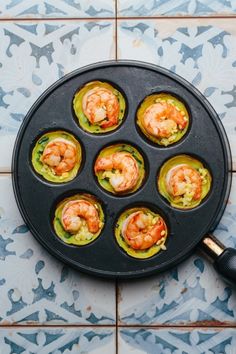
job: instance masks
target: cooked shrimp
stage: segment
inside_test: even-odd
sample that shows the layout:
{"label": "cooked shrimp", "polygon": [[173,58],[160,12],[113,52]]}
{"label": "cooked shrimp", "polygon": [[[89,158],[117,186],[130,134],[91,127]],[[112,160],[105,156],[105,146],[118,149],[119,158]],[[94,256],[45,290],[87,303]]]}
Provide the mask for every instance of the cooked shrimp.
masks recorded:
{"label": "cooked shrimp", "polygon": [[116,192],[123,192],[132,189],[136,184],[139,178],[139,169],[138,164],[134,157],[130,153],[126,152],[117,152],[105,157],[99,157],[96,161],[94,169],[96,173],[100,171],[105,171],[102,176],[102,178],[108,178],[111,185]]}
{"label": "cooked shrimp", "polygon": [[76,145],[72,142],[62,138],[55,138],[48,143],[45,148],[41,157],[41,162],[51,167],[56,175],[61,175],[66,172],[70,171],[75,165],[77,161],[77,152]]}
{"label": "cooked shrimp", "polygon": [[86,222],[88,229],[91,233],[97,233],[100,227],[100,223],[99,216],[97,210],[93,204],[88,201],[80,199],[82,200],[78,200],[70,201],[63,207],[61,221],[63,226],[65,230],[72,233],[76,233],[81,227],[83,223],[83,219]]}
{"label": "cooked shrimp", "polygon": [[201,175],[197,170],[190,166],[186,164],[182,164],[172,168],[167,174],[166,179],[166,183],[167,189],[171,195],[175,196],[174,197],[187,195],[186,196],[191,199],[197,200],[201,198],[202,188],[202,179]]}
{"label": "cooked shrimp", "polygon": [[133,249],[138,249],[143,250],[151,247],[155,244],[165,236],[167,231],[165,223],[161,217],[154,217],[150,214],[146,214],[142,211],[138,211],[131,214],[125,221],[122,228],[122,233],[125,240]]}
{"label": "cooked shrimp", "polygon": [[161,138],[168,138],[179,130],[183,130],[187,124],[187,119],[183,111],[180,111],[172,104],[165,101],[163,102],[158,102],[153,104],[146,109],[144,113],[143,121],[143,125],[147,132],[152,135]]}
{"label": "cooked shrimp", "polygon": [[105,88],[99,87],[95,87],[88,91],[83,97],[82,103],[83,111],[86,116],[90,122],[90,123],[95,124],[99,124],[103,128],[110,127],[118,123],[119,109],[119,103],[117,98],[114,93],[109,90]]}

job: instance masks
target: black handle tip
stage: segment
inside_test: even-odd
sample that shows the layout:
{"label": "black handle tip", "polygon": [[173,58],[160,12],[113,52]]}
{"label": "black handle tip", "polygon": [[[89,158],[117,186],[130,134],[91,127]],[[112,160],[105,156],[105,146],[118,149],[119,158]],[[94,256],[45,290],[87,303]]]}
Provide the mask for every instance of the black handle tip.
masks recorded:
{"label": "black handle tip", "polygon": [[230,248],[226,248],[216,259],[214,263],[214,266],[218,273],[219,272],[225,280],[225,281],[231,285],[231,286],[236,287],[236,249]]}

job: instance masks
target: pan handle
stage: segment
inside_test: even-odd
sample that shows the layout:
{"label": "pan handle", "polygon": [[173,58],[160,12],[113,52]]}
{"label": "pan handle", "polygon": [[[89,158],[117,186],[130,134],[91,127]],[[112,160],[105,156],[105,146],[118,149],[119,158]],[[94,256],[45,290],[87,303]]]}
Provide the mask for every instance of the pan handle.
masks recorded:
{"label": "pan handle", "polygon": [[207,234],[202,241],[201,248],[213,259],[213,263],[214,267],[217,271],[224,279],[228,283],[232,286],[236,288],[236,249],[232,248],[227,248],[216,238],[212,234]]}

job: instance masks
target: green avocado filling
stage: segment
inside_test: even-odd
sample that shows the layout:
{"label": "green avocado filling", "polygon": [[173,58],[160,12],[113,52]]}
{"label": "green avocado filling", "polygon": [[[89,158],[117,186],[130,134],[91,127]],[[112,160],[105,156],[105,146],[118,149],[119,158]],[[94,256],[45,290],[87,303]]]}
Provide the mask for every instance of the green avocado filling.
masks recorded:
{"label": "green avocado filling", "polygon": [[[185,155],[180,155],[172,158],[164,163],[164,164],[161,168],[158,178],[158,188],[161,195],[168,200],[170,204],[174,207],[181,209],[190,209],[198,206],[207,195],[210,191],[212,179],[209,171],[205,168],[201,162],[189,156]],[[184,190],[186,191],[183,195],[175,196],[171,195],[168,190],[166,184],[166,178],[168,173],[172,168],[184,164],[185,164],[193,168],[198,171],[201,177],[202,183],[202,190],[200,199],[195,200],[193,197],[194,194],[191,187],[191,182],[189,182],[189,187],[187,183]]]}
{"label": "green avocado filling", "polygon": [[[66,132],[62,131],[57,131],[53,132],[50,132],[43,135],[36,143],[33,149],[32,154],[32,164],[36,172],[40,175],[47,180],[52,182],[59,183],[67,182],[75,178],[77,174],[80,167],[81,163],[82,156],[80,143],[70,134]],[[56,175],[53,169],[49,166],[41,161],[42,156],[45,148],[48,143],[57,138],[62,138],[70,142],[74,143],[77,149],[77,161],[74,167],[69,171],[65,172],[61,175]]]}
{"label": "green avocado filling", "polygon": [[[189,123],[189,115],[187,110],[184,104],[179,100],[175,97],[169,94],[162,93],[160,94],[154,94],[146,97],[140,106],[137,113],[137,123],[144,135],[150,140],[159,145],[166,146],[173,144],[180,140],[184,136],[188,129]],[[145,128],[143,122],[145,110],[153,104],[157,103],[159,102],[166,102],[174,106],[179,111],[183,118],[187,123],[184,129],[180,129],[178,125],[176,130],[174,129],[169,137],[158,137],[150,134]]]}
{"label": "green avocado filling", "polygon": [[[58,204],[55,211],[55,216],[53,222],[54,229],[58,237],[66,243],[75,245],[80,246],[86,245],[94,241],[100,234],[103,228],[105,219],[103,211],[101,206],[96,199],[92,196],[88,194],[77,194],[73,196],[68,198],[67,198]],[[69,201],[77,200],[82,199],[88,201],[94,205],[98,212],[99,217],[100,221],[100,230],[96,233],[91,233],[88,229],[85,220],[82,220],[82,225],[77,233],[73,233],[68,232],[64,229],[61,221],[63,208]]]}
{"label": "green avocado filling", "polygon": [[[75,94],[73,101],[73,106],[75,114],[78,120],[81,127],[87,132],[96,134],[108,132],[113,130],[117,128],[121,124],[125,114],[125,110],[126,106],[124,97],[122,95],[119,91],[106,82],[94,81],[86,84]],[[116,96],[119,103],[119,108],[118,123],[115,125],[109,127],[103,128],[99,124],[92,124],[88,119],[84,113],[82,104],[83,96],[89,91],[96,87],[100,87],[105,88],[109,90]]]}
{"label": "green avocado filling", "polygon": [[109,192],[110,192],[114,194],[125,194],[132,193],[139,189],[145,177],[145,167],[144,160],[142,156],[138,151],[137,149],[130,145],[126,144],[115,144],[117,145],[112,145],[105,148],[100,152],[97,158],[106,157],[117,152],[127,152],[131,154],[132,156],[137,162],[139,170],[139,176],[138,180],[136,184],[132,189],[122,192],[116,192],[113,188],[113,187],[110,183],[110,178],[119,171],[113,169],[109,171],[99,171],[95,173],[99,184],[102,185],[100,186]]}
{"label": "green avocado filling", "polygon": [[161,218],[161,216],[151,211],[150,209],[142,207],[133,208],[126,210],[122,213],[118,219],[116,224],[115,225],[115,236],[116,240],[119,245],[129,256],[140,259],[144,259],[152,257],[160,251],[166,249],[165,244],[166,239],[168,235],[168,233],[167,226],[163,237],[158,241],[159,242],[148,249],[142,250],[133,249],[130,245],[128,245],[123,236],[122,231],[123,224],[128,217],[133,213],[137,212],[138,211],[142,211],[147,215],[152,215],[150,216],[156,219],[157,218]]}

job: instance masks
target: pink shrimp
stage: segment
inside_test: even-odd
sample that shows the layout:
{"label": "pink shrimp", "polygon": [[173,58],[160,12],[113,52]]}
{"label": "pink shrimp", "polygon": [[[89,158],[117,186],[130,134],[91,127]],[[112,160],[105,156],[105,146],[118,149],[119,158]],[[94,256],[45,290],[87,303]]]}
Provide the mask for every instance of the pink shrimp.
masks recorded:
{"label": "pink shrimp", "polygon": [[[139,168],[136,160],[130,153],[126,152],[117,152],[105,157],[100,157],[96,160],[94,169],[96,173],[100,171],[109,171],[109,182],[116,192],[122,192],[130,190],[135,186],[139,178]],[[116,170],[113,172],[112,170]]]}
{"label": "pink shrimp", "polygon": [[55,138],[48,143],[45,148],[41,157],[41,162],[51,167],[56,175],[60,175],[73,169],[77,161],[77,152],[76,145],[72,142],[62,138]]}
{"label": "pink shrimp", "polygon": [[88,91],[83,97],[82,103],[83,111],[87,118],[91,124],[99,124],[103,128],[107,128],[117,124],[119,115],[119,102],[117,98],[113,92],[105,88],[101,87],[95,87]]}
{"label": "pink shrimp", "polygon": [[162,218],[158,217],[155,223],[153,225],[153,217],[148,216],[142,211],[137,211],[128,216],[123,225],[122,229],[122,233],[125,240],[133,249],[138,249],[142,250],[147,249],[151,247],[164,237],[165,237],[167,233],[167,229],[165,224]]}
{"label": "pink shrimp", "polygon": [[163,102],[158,102],[153,104],[146,109],[144,113],[143,121],[143,125],[147,132],[152,135],[156,137],[163,138],[168,138],[178,130],[183,130],[187,124],[187,120],[183,114],[181,114],[185,112],[180,112],[174,105],[165,101]]}
{"label": "pink shrimp", "polygon": [[200,173],[192,167],[186,164],[182,164],[177,166],[176,166],[169,170],[166,177],[166,183],[167,189],[174,197],[179,196],[185,195],[187,193],[191,195],[194,200],[197,200],[201,198],[202,190],[202,181]]}
{"label": "pink shrimp", "polygon": [[62,215],[61,220],[63,226],[65,230],[72,233],[76,233],[82,225],[82,218],[87,222],[88,230],[92,233],[97,233],[100,228],[100,221],[97,209],[95,207],[91,202],[84,200],[76,200],[67,202],[62,211]]}

